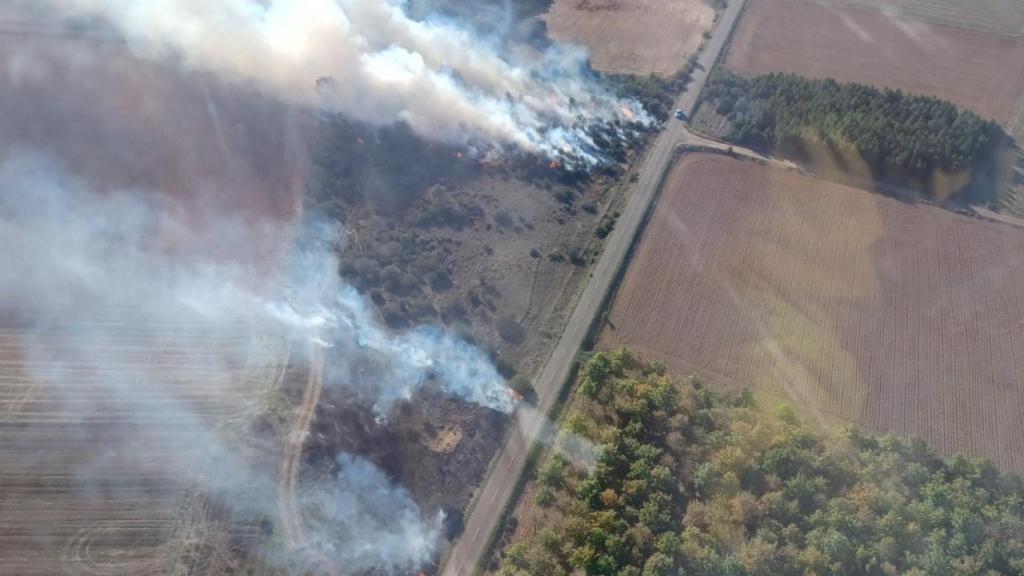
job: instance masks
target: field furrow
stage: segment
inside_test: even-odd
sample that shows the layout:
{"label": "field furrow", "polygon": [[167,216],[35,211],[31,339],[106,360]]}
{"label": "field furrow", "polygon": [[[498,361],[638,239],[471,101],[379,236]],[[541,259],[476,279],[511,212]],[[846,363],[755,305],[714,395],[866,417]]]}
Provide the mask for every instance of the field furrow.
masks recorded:
{"label": "field furrow", "polygon": [[223,460],[228,453],[216,431],[234,421],[246,422],[257,392],[275,380],[280,371],[282,345],[259,335],[250,325],[214,330],[194,325],[161,325],[152,330],[123,321],[120,313],[94,321],[27,323],[9,311],[0,316],[0,501],[0,573],[22,576],[196,574],[220,565],[227,540],[246,536],[227,532],[221,510],[190,487],[208,479],[212,471],[230,476]]}
{"label": "field furrow", "polygon": [[1024,342],[1024,230],[965,217],[932,207],[913,205],[852,188],[718,155],[687,155],[674,169],[615,298],[601,346],[630,345],[683,371],[694,371],[729,386],[744,385],[781,395],[816,412],[854,420],[876,431],[923,437],[943,452],[988,456],[1004,467],[1024,471],[1024,359],[1017,358]]}
{"label": "field furrow", "polygon": [[792,73],[815,78],[827,78],[891,88],[944,99],[1011,128],[1019,122],[1018,107],[1024,88],[1024,35],[997,35],[986,32],[901,18],[881,11],[852,8],[806,0],[751,0],[730,45],[726,60],[729,69],[742,74]]}

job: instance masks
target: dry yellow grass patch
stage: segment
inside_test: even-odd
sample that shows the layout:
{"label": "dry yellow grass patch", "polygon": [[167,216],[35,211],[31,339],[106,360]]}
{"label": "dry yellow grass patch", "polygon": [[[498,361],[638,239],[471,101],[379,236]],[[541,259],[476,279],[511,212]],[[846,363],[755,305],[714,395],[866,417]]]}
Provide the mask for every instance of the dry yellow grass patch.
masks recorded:
{"label": "dry yellow grass patch", "polygon": [[545,18],[550,36],[559,41],[582,44],[590,50],[592,67],[602,72],[671,75],[683,66],[688,56],[699,48],[703,33],[711,28],[714,20],[714,10],[702,0],[556,0]]}

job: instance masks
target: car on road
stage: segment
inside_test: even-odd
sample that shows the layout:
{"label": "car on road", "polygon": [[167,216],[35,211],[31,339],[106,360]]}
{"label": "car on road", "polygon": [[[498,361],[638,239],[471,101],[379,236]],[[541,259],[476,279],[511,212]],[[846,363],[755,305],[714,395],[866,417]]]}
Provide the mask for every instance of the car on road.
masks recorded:
{"label": "car on road", "polygon": [[686,117],[682,109],[677,109],[674,114],[674,117],[678,120],[684,120],[687,118]]}

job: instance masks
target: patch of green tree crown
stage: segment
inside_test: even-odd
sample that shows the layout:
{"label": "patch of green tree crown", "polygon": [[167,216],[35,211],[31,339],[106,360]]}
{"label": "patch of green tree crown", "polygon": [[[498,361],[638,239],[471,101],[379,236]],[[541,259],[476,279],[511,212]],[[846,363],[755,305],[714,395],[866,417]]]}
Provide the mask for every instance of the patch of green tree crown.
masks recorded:
{"label": "patch of green tree crown", "polygon": [[710,78],[702,94],[703,103],[728,119],[730,128],[725,138],[752,147],[777,149],[785,153],[801,154],[805,146],[819,144],[856,151],[880,177],[926,182],[937,169],[950,173],[977,168],[986,163],[1007,137],[997,124],[939,99],[853,83],[840,83],[831,79],[810,79],[790,74],[774,74],[746,77],[718,69]]}
{"label": "patch of green tree crown", "polygon": [[[504,549],[499,573],[503,576],[555,576],[577,574],[610,576],[871,575],[975,575],[1020,574],[1024,571],[1024,500],[1020,478],[1001,474],[988,461],[938,458],[923,442],[865,436],[850,428],[827,436],[783,406],[771,411],[758,407],[749,394],[727,396],[712,391],[695,378],[679,381],[667,376],[662,365],[642,363],[626,350],[594,356],[581,372],[580,394],[553,449],[538,466],[532,494],[544,515],[539,532]],[[591,463],[587,466],[587,446],[591,446]]]}

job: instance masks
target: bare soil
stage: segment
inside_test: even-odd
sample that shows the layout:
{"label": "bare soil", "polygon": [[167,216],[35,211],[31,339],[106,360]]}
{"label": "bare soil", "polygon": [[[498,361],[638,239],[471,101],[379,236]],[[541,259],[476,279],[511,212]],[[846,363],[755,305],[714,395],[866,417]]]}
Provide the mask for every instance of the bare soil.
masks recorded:
{"label": "bare soil", "polygon": [[[281,452],[276,430],[283,423],[261,414],[272,409],[264,401],[282,388],[286,347],[248,326],[139,325],[130,310],[67,310],[68,324],[46,324],[60,311],[47,304],[45,317],[30,308],[0,308],[0,545],[0,572],[25,576],[63,574],[221,574],[233,571],[243,562],[256,571],[273,525],[259,526],[259,519],[232,511],[231,505],[264,490],[260,497],[273,502],[273,483]],[[137,194],[176,211],[174,222],[187,222],[192,228],[163,227],[155,240],[171,251],[275,266],[289,225],[298,214],[307,170],[305,150],[313,128],[308,116],[288,110],[252,92],[134,58],[119,42],[63,33],[59,28],[13,19],[5,10],[0,27],[0,157],[23,151],[52,158],[92,190]],[[210,470],[228,470],[219,462],[211,468],[209,429],[247,465],[262,469],[254,477],[272,479],[269,487],[237,486],[244,496],[221,490],[224,477],[211,481]],[[208,242],[219,231],[241,221],[264,230],[259,242]],[[99,335],[71,345],[61,341],[66,333]]]}
{"label": "bare soil", "polygon": [[[0,562],[4,573],[24,575],[89,574],[221,573],[261,544],[262,535],[256,525],[234,523],[222,495],[209,491],[209,438],[199,431],[219,427],[225,435],[218,439],[231,443],[234,434],[251,434],[244,425],[252,420],[255,399],[283,373],[273,361],[282,351],[266,348],[266,363],[249,363],[253,342],[245,327],[169,326],[165,335],[153,340],[151,328],[141,329],[114,314],[97,324],[78,324],[75,330],[98,330],[115,336],[67,349],[36,328],[31,354],[25,349],[21,323],[7,311],[0,318],[0,473]],[[137,382],[159,372],[159,382]],[[98,362],[105,364],[102,373],[95,370]]]}
{"label": "bare soil", "polygon": [[879,11],[893,18],[901,18],[946,25],[993,33],[1017,36],[1024,35],[1024,4],[1016,0],[828,0],[814,0],[822,4],[840,7],[856,8]]}
{"label": "bare soil", "polygon": [[682,68],[688,56],[696,52],[702,41],[702,34],[713,26],[715,11],[705,0],[681,0],[670,2],[651,0],[556,0],[544,17],[550,37],[558,41],[582,44],[590,51],[592,67],[604,72],[670,76]]}
{"label": "bare soil", "polygon": [[600,346],[628,345],[681,371],[696,372],[727,386],[751,386],[827,415],[851,419],[874,431],[925,438],[944,454],[960,453],[988,457],[1006,469],[1024,471],[1024,364],[1019,355],[1024,336],[1024,229],[982,221],[933,207],[909,204],[887,197],[724,156],[697,154],[683,158],[672,172],[611,309]]}
{"label": "bare soil", "polygon": [[892,17],[881,12],[832,7],[805,0],[752,0],[739,24],[726,58],[726,66],[737,73],[752,74],[782,72],[868,84],[939,97],[1007,126],[1014,121],[1016,105],[1024,92],[1024,38],[995,35]]}

